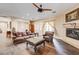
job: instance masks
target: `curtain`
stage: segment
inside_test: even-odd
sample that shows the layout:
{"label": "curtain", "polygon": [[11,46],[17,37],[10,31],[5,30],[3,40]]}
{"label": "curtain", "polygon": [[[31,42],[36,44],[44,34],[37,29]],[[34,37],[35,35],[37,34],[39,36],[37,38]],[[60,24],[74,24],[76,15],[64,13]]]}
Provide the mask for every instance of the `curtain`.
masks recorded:
{"label": "curtain", "polygon": [[48,21],[44,23],[43,29],[43,33],[45,33],[47,31],[53,31],[54,33],[54,23],[50,21]]}
{"label": "curtain", "polygon": [[57,31],[55,27],[54,22],[48,22],[51,27],[55,29],[53,30],[56,35],[57,35]]}
{"label": "curtain", "polygon": [[[34,22],[35,28],[35,32],[39,33],[41,35],[45,33],[45,31],[50,30],[48,31],[52,31],[53,30],[54,32],[54,23],[50,21],[37,21],[39,22]],[[47,30],[46,28],[47,26]]]}
{"label": "curtain", "polygon": [[43,32],[42,28],[44,23],[42,22],[34,22],[35,28],[35,32],[39,33],[39,35],[42,35],[43,34],[42,30]]}

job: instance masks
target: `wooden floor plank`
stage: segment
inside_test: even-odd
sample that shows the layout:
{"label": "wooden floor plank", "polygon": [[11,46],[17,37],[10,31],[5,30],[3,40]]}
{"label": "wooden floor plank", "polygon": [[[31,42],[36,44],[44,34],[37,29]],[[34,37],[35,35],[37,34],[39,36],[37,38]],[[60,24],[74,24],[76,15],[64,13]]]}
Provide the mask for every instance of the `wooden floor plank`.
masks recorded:
{"label": "wooden floor plank", "polygon": [[57,52],[57,54],[66,55],[79,55],[79,49],[78,49],[74,47],[69,44],[66,43],[59,39],[54,39],[54,45]]}

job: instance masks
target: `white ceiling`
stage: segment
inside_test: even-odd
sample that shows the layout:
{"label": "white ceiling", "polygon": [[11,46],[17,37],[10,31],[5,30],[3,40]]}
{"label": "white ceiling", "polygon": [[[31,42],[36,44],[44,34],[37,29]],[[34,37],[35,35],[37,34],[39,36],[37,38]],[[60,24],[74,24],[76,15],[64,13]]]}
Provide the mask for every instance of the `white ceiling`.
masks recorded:
{"label": "white ceiling", "polygon": [[[43,4],[42,2],[43,8],[51,8],[52,10],[53,11],[49,11],[41,13],[37,12],[37,8],[36,8],[30,3],[0,3],[0,16],[13,16],[23,18],[30,20],[31,19],[43,19],[51,17],[56,16],[63,12],[67,11],[67,10],[76,6],[77,5],[79,4],[76,3],[45,3]],[[56,11],[56,13],[51,13],[54,11]],[[39,3],[36,4],[39,5]]]}

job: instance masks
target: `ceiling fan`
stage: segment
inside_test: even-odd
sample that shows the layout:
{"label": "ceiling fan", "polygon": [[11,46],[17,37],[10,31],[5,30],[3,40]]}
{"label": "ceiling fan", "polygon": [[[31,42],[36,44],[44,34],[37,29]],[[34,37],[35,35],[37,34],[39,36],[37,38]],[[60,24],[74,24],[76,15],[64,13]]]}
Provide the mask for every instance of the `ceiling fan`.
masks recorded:
{"label": "ceiling fan", "polygon": [[41,12],[48,11],[52,11],[52,9],[46,9],[42,8],[42,4],[39,5],[41,6],[38,6],[34,3],[32,3],[34,7],[35,5],[35,7],[39,9],[36,11]]}

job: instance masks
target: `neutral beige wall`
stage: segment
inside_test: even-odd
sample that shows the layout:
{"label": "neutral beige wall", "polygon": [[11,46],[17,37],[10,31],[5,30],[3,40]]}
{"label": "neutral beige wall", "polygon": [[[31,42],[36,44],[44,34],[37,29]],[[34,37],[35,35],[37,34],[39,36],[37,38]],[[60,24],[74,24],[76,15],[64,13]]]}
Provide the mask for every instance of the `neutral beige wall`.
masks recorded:
{"label": "neutral beige wall", "polygon": [[[63,25],[65,22],[65,13],[68,13],[66,12],[62,14],[57,17],[56,18],[55,23],[55,27],[57,32],[56,37],[57,37],[66,42],[67,43],[68,43],[77,48],[79,48],[79,40],[71,39],[73,38],[66,37],[66,29]],[[72,9],[68,11],[68,12],[73,10],[79,7],[76,7]],[[75,21],[73,22],[78,22],[79,24],[79,20]]]}

